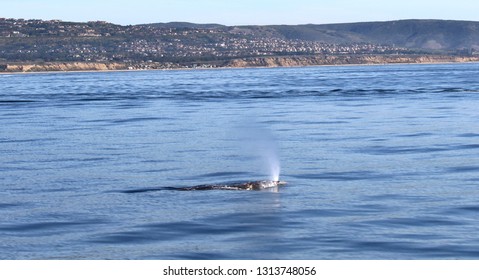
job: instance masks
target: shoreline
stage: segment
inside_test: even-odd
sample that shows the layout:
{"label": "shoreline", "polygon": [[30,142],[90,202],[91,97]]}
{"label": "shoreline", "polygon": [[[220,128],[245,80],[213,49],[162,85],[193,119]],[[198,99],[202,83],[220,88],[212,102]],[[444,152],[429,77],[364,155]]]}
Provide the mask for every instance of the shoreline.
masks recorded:
{"label": "shoreline", "polygon": [[3,63],[4,69],[0,70],[0,75],[36,74],[57,73],[83,73],[106,72],[123,72],[156,71],[205,70],[228,69],[280,68],[310,67],[357,66],[396,65],[409,65],[414,64],[423,65],[467,63],[479,63],[479,56],[430,55],[418,55],[414,56],[400,55],[395,56],[387,55],[365,55],[363,56],[295,56],[273,57],[259,57],[235,59],[222,62],[221,65],[215,65],[211,63],[194,63],[180,67],[164,67],[158,63],[153,63],[149,65],[141,64],[145,67],[135,67],[130,65],[119,63],[87,62],[56,62],[34,63],[23,62],[21,63]]}

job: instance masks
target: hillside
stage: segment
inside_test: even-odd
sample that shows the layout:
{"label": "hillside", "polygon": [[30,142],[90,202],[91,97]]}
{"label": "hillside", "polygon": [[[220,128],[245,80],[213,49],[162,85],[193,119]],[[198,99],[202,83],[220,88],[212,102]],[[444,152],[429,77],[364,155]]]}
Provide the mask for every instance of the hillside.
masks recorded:
{"label": "hillside", "polygon": [[[479,49],[479,22],[467,21],[439,20],[399,20],[397,21],[331,24],[283,25],[257,26],[238,26],[229,28],[228,32],[241,31],[247,34],[269,38],[279,38],[289,40],[313,41],[334,44],[370,43],[374,44],[391,45],[413,49],[438,50]],[[228,27],[217,24],[196,24],[180,22],[151,24],[151,26],[174,28],[221,28],[225,29]]]}
{"label": "hillside", "polygon": [[180,28],[186,28],[205,29],[222,28],[226,27],[226,26],[218,24],[200,24],[185,22],[169,22],[167,23],[157,23],[138,25],[141,26],[147,26],[161,28],[175,28],[179,29]]}
{"label": "hillside", "polygon": [[293,39],[318,41],[334,43],[369,42],[369,43],[394,45],[406,48],[436,50],[479,49],[479,22],[461,21],[429,20],[399,20],[401,21],[377,22],[351,23],[339,24],[315,25],[281,26],[272,26],[277,32],[286,38]]}
{"label": "hillside", "polygon": [[[254,58],[281,57],[296,57],[292,60],[309,65],[316,63],[368,63],[368,57],[384,57],[383,61],[424,61],[416,57],[432,55],[450,57],[449,61],[459,61],[452,56],[462,57],[460,61],[469,59],[463,57],[477,55],[479,47],[479,22],[428,20],[412,20],[316,25],[227,26],[216,24],[198,24],[182,22],[160,23],[122,26],[100,21],[81,23],[76,22],[12,19],[0,18],[0,71],[7,69],[25,69],[22,65],[35,65],[60,63],[62,69],[68,65],[97,65],[114,68],[137,69],[192,67],[220,67],[234,64],[233,61],[262,61]],[[397,60],[390,56],[397,56],[402,58]],[[37,67],[26,67],[30,69],[41,69]],[[332,60],[327,57],[338,57]],[[306,59],[298,59],[303,55]],[[406,59],[407,55],[413,59]]]}

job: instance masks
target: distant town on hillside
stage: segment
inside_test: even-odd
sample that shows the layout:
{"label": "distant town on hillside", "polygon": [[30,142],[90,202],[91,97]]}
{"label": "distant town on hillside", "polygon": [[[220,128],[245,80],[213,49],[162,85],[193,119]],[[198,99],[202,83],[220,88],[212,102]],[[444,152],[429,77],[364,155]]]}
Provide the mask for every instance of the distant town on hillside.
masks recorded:
{"label": "distant town on hillside", "polygon": [[131,69],[149,69],[201,67],[219,67],[231,65],[232,61],[240,59],[244,60],[261,59],[295,58],[297,62],[303,57],[314,57],[320,63],[333,55],[339,61],[344,57],[353,62],[364,56],[412,56],[431,55],[454,56],[477,56],[479,48],[479,22],[430,20],[410,20],[383,22],[315,25],[237,26],[226,26],[217,24],[163,23],[123,26],[101,21],[81,23],[56,20],[33,20],[0,18],[0,70],[7,70],[10,64],[80,63],[115,63]]}

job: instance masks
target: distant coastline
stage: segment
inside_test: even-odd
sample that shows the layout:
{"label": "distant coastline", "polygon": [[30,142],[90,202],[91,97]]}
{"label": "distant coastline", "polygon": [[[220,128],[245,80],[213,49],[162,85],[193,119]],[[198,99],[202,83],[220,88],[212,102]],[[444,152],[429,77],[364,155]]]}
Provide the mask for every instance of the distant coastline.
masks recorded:
{"label": "distant coastline", "polygon": [[101,21],[83,22],[66,22],[58,20],[33,20],[0,18],[0,73],[13,73],[83,71],[154,70],[259,67],[287,67],[332,65],[474,62],[479,61],[479,22],[432,20],[409,20],[339,24],[309,25],[231,26],[212,24],[207,25],[188,23],[163,23],[123,26]]}
{"label": "distant coastline", "polygon": [[212,69],[235,68],[262,68],[285,67],[318,66],[353,65],[370,65],[393,64],[426,64],[449,63],[458,63],[479,62],[479,56],[436,55],[362,55],[358,56],[344,55],[339,56],[279,56],[263,57],[241,58],[224,61],[201,63],[196,63],[185,65],[175,65],[159,63],[143,63],[139,64],[125,63],[81,62],[22,62],[0,63],[0,74],[25,73],[52,72],[79,72],[102,71],[168,70],[191,69]]}

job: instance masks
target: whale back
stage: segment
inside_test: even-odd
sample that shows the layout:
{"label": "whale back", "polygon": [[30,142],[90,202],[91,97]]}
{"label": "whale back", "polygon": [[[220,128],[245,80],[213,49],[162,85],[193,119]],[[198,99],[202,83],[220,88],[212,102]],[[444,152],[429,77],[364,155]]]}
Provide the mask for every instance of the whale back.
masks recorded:
{"label": "whale back", "polygon": [[176,189],[186,191],[203,190],[260,190],[264,189],[277,187],[284,184],[285,186],[286,182],[280,181],[252,181],[248,182],[239,183],[225,184],[218,184],[208,185],[208,184],[189,187],[178,188]]}
{"label": "whale back", "polygon": [[168,190],[181,191],[191,191],[214,190],[274,190],[279,186],[286,185],[287,183],[283,181],[270,181],[266,180],[264,181],[255,181],[235,183],[225,184],[207,184],[199,185],[188,187],[167,187],[149,188],[145,188],[125,190],[121,191],[123,193],[140,193],[158,191]]}

